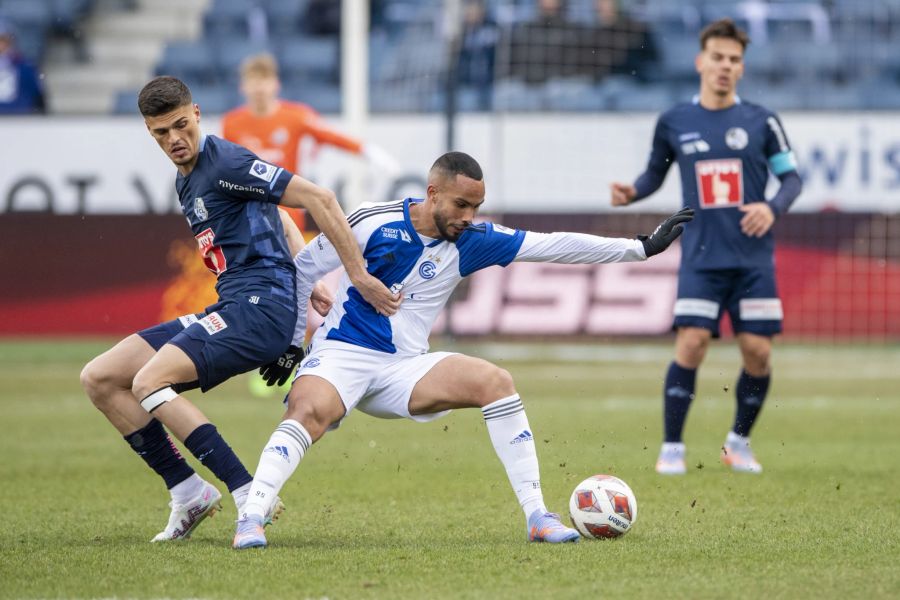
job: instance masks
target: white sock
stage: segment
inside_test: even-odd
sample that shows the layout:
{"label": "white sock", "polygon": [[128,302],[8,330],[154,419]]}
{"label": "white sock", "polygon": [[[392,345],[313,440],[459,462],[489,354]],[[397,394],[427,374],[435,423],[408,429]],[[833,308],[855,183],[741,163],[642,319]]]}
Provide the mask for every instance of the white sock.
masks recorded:
{"label": "white sock", "polygon": [[745,447],[749,446],[750,442],[750,438],[742,436],[732,431],[729,431],[726,437],[726,445]]}
{"label": "white sock", "polygon": [[235,502],[235,504],[239,512],[247,500],[252,483],[253,482],[248,482],[248,483],[232,491],[231,493]]}
{"label": "white sock", "polygon": [[243,516],[251,515],[263,518],[280,490],[299,464],[312,442],[309,433],[298,421],[288,419],[279,424],[263,450],[249,492],[249,496],[241,511]]}
{"label": "white sock", "polygon": [[532,432],[518,393],[482,407],[482,411],[490,438],[497,454],[505,468],[511,484],[527,519],[535,510],[547,511],[543,499],[540,483],[539,466]]}
{"label": "white sock", "polygon": [[169,490],[173,503],[178,504],[184,504],[199,494],[205,481],[197,474],[195,473],[188,478],[174,486]]}

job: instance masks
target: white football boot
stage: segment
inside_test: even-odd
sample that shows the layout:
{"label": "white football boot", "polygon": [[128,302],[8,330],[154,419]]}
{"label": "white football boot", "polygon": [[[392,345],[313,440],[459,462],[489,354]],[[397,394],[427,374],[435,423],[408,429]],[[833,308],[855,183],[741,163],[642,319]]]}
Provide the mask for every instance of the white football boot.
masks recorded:
{"label": "white football boot", "polygon": [[655,468],[657,473],[664,475],[683,475],[686,473],[685,452],[685,443],[671,443],[667,442],[662,444],[660,452]]}
{"label": "white football boot", "polygon": [[749,437],[743,437],[730,431],[722,448],[721,457],[721,461],[726,465],[730,467],[732,471],[758,474],[762,472],[763,468],[756,458],[750,446],[750,442]]}
{"label": "white football boot", "polygon": [[170,502],[171,511],[168,523],[165,529],[154,537],[150,542],[161,542],[182,540],[189,538],[195,528],[205,519],[214,515],[221,508],[221,493],[211,484],[204,481],[201,490],[194,498],[183,504],[177,504]]}

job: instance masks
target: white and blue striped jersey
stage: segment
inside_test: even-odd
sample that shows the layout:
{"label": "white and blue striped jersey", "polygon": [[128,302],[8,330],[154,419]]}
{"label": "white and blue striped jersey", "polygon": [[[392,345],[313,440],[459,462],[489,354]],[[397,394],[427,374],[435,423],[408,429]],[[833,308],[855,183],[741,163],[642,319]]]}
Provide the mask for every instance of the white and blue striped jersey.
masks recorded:
{"label": "white and blue striped jersey", "polygon": [[[325,338],[397,355],[415,355],[427,352],[429,333],[456,286],[465,277],[481,269],[495,265],[506,266],[513,261],[547,262],[589,264],[646,260],[642,243],[635,239],[608,238],[578,233],[540,233],[512,229],[490,223],[475,224],[466,229],[454,243],[417,234],[410,219],[409,205],[422,200],[407,199],[395,202],[366,204],[347,218],[366,262],[367,271],[394,291],[402,290],[404,299],[397,313],[389,317],[377,314],[352,285],[346,273],[341,277],[333,307],[314,337],[314,344]],[[316,281],[341,265],[337,252],[325,235],[319,235],[295,257],[298,281],[298,306],[300,310],[294,342],[301,342],[305,331],[307,302]]]}

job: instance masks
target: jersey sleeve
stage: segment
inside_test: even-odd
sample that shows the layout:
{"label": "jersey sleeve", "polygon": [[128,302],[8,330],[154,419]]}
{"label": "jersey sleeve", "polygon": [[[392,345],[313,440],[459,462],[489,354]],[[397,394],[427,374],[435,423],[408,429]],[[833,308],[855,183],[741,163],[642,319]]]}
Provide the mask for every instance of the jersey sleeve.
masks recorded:
{"label": "jersey sleeve", "polygon": [[634,184],[637,192],[634,201],[640,200],[652,194],[662,186],[667,173],[675,158],[675,153],[668,141],[666,115],[664,114],[658,119],[655,129],[652,144],[651,152],[645,172],[640,175]]}
{"label": "jersey sleeve", "polygon": [[768,126],[766,130],[765,151],[768,163],[770,169],[776,176],[780,176],[791,171],[797,171],[797,161],[780,121],[774,113],[770,113],[767,117],[766,121]]}
{"label": "jersey sleeve", "polygon": [[259,201],[278,204],[293,174],[285,169],[259,159],[255,154],[238,146],[236,150],[225,150],[218,156],[215,185],[226,197],[239,201]]}
{"label": "jersey sleeve", "polygon": [[307,312],[308,302],[316,282],[328,273],[341,266],[340,258],[335,248],[324,234],[319,234],[296,255],[294,259],[296,269],[298,316],[293,339],[293,345],[301,346],[305,336],[308,317]]}
{"label": "jersey sleeve", "polygon": [[602,237],[588,234],[564,232],[542,233],[528,231],[514,260],[524,262],[547,262],[567,264],[592,264],[642,261],[647,259],[642,242],[636,239]]}
{"label": "jersey sleeve", "polygon": [[362,149],[362,145],[360,141],[344,134],[331,127],[314,111],[310,110],[308,113],[304,114],[304,127],[307,133],[313,137],[318,144],[328,145],[340,148],[351,153],[359,154]]}
{"label": "jersey sleeve", "polygon": [[459,273],[464,277],[482,269],[495,265],[506,266],[514,260],[524,240],[525,232],[490,223],[484,223],[470,226],[459,239],[456,244],[460,255]]}

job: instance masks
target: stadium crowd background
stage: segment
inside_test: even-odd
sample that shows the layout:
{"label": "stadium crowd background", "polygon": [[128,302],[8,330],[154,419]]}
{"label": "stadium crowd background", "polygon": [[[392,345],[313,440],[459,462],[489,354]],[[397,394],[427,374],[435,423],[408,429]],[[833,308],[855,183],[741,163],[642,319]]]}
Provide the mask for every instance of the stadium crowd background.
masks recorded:
{"label": "stadium crowd background", "polygon": [[[713,19],[730,15],[752,36],[739,93],[780,113],[799,156],[805,191],[792,212],[778,223],[778,260],[788,339],[900,340],[900,223],[896,190],[900,183],[900,0],[769,1],[667,0],[371,0],[368,45],[368,135],[397,158],[404,172],[380,186],[376,199],[421,193],[422,158],[444,152],[447,117],[458,111],[457,146],[481,158],[489,176],[487,213],[511,226],[632,236],[678,203],[677,176],[671,174],[659,197],[610,215],[607,183],[639,172],[643,167],[656,114],[678,101],[689,100],[698,87],[693,64],[699,28]],[[191,306],[192,252],[168,243],[186,233],[171,197],[171,170],[155,157],[136,116],[135,92],[154,74],[173,74],[188,82],[206,117],[205,131],[219,134],[215,117],[240,104],[239,66],[246,57],[268,50],[279,60],[283,99],[307,103],[352,135],[363,135],[342,114],[341,2],[333,0],[0,0],[0,39],[10,40],[21,58],[0,60],[0,94],[12,99],[25,80],[13,70],[34,65],[45,95],[0,105],[4,112],[44,112],[48,116],[7,118],[0,125],[26,146],[5,144],[0,188],[2,236],[18,253],[52,257],[40,278],[18,261],[4,261],[1,276],[18,282],[18,295],[0,301],[1,334],[128,332]],[[454,303],[442,328],[453,334],[596,335],[656,335],[668,331],[676,260],[671,265],[634,271],[608,266],[590,271],[521,265],[502,278],[486,275]],[[353,162],[314,148],[306,175],[342,192],[343,174]],[[536,276],[585,293],[578,300],[516,284]],[[75,279],[60,256],[106,267]],[[116,253],[118,239],[146,258],[135,266]],[[658,299],[648,292],[653,276],[671,283]],[[33,233],[51,232],[49,244]],[[65,313],[51,310],[65,301]]]}
{"label": "stadium crowd background", "polygon": [[[900,8],[898,0],[737,1],[725,0],[483,0],[460,0],[457,27],[448,27],[443,0],[371,0],[370,65],[372,112],[440,111],[447,102],[442,73],[457,66],[460,110],[657,110],[695,90],[695,75],[690,60],[702,24],[726,15],[750,32],[752,43],[743,89],[764,89],[767,103],[780,109],[895,109],[900,103]],[[248,55],[266,49],[280,60],[286,97],[309,103],[326,113],[340,111],[339,64],[340,1],[336,0],[185,0],[180,2],[125,0],[0,0],[0,15],[13,27],[19,51],[45,74],[50,113],[134,113],[134,92],[151,74],[168,73],[184,78],[210,112],[222,112],[240,103],[235,84],[239,62]],[[455,45],[449,32],[460,33]]]}

